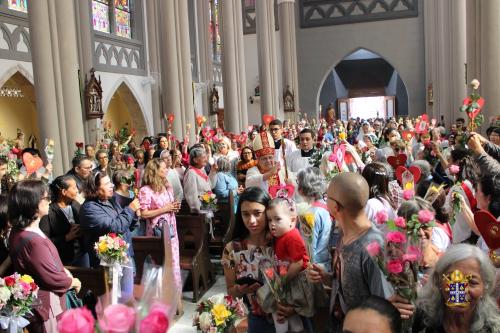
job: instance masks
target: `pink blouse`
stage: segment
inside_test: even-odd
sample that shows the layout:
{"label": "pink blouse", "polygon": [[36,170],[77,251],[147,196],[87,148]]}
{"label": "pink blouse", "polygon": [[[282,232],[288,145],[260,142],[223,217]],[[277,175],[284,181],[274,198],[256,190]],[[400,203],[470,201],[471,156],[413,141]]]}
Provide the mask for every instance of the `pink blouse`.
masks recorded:
{"label": "pink blouse", "polygon": [[[138,196],[141,210],[154,210],[159,209],[165,207],[166,204],[175,202],[175,198],[172,187],[170,186],[164,191],[160,193],[154,192],[152,188],[148,185],[141,187]],[[176,221],[174,213],[165,213],[149,219],[148,220],[146,231],[146,236],[153,236],[153,228],[160,223],[168,223],[170,231],[176,232]]]}

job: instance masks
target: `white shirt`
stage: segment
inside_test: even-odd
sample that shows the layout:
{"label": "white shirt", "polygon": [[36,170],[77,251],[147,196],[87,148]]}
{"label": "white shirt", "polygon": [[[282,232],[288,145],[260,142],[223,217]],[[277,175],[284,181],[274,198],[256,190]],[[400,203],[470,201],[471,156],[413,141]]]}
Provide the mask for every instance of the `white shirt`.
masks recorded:
{"label": "white shirt", "polygon": [[[472,231],[466,221],[463,213],[460,212],[455,215],[455,222],[452,227],[453,241],[454,244],[463,242],[468,239],[471,235]],[[452,193],[455,192],[463,196],[465,202],[470,208],[470,203],[465,193],[460,185],[454,185],[449,192],[446,198],[445,205],[445,209],[449,211],[451,214],[455,214],[453,211],[452,197]],[[468,187],[471,191],[474,196],[475,194],[472,184],[467,180],[463,181]]]}
{"label": "white shirt", "polygon": [[[298,150],[296,144],[292,141],[288,139],[284,139],[285,151],[285,156],[287,160],[287,164],[288,162],[288,156],[290,156],[294,151]],[[284,167],[283,155],[283,151],[281,146],[280,145],[280,149],[275,149],[275,160],[280,162],[281,166]],[[288,165],[286,166],[290,168]]]}
{"label": "white shirt", "polygon": [[302,157],[301,154],[301,150],[295,150],[288,156],[286,156],[287,164],[289,170],[295,173],[299,172],[301,170],[310,166],[309,161],[309,157]]}
{"label": "white shirt", "polygon": [[445,252],[450,245],[451,243],[450,238],[446,232],[440,227],[435,226],[432,230],[431,241],[431,243],[437,247],[441,252]]}
{"label": "white shirt", "polygon": [[[247,171],[245,183],[245,187],[249,187],[254,186],[259,187],[267,193],[269,188],[268,181],[263,179],[263,175],[260,171],[256,165]],[[285,180],[286,177],[284,168],[281,168],[278,173],[280,182],[280,185],[286,185]],[[294,184],[295,180],[295,176],[293,172],[288,171],[288,177]]]}
{"label": "white shirt", "polygon": [[170,169],[169,168],[167,175],[167,179],[168,181],[171,185],[173,189],[174,195],[176,201],[180,202],[184,199],[183,187],[182,187],[178,172],[176,170]]}
{"label": "white shirt", "polygon": [[370,221],[378,227],[376,219],[376,214],[380,211],[384,211],[388,214],[388,219],[393,220],[397,217],[396,211],[395,211],[387,200],[383,198],[377,199],[379,198],[372,198],[367,201],[365,208],[365,213]]}
{"label": "white shirt", "polygon": [[201,202],[198,196],[204,193],[204,192],[211,191],[214,186],[211,185],[216,183],[216,174],[214,173],[211,174],[208,180],[204,179],[191,169],[190,169],[185,173],[184,180],[184,196],[192,212],[199,212],[201,206]]}

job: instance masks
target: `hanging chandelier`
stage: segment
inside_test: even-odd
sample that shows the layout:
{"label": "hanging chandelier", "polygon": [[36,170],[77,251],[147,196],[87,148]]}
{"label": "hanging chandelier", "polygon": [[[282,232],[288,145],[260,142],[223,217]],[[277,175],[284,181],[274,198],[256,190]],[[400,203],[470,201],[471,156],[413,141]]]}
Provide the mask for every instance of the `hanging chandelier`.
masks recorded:
{"label": "hanging chandelier", "polygon": [[20,98],[24,97],[24,95],[21,90],[21,89],[6,87],[4,87],[0,89],[0,97],[5,97]]}

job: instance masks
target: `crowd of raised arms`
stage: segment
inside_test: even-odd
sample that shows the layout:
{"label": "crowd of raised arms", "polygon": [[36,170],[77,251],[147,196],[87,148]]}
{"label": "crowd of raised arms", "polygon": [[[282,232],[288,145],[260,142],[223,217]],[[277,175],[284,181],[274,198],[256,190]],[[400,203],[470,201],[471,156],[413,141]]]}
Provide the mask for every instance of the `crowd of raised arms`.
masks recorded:
{"label": "crowd of raised arms", "polygon": [[[298,115],[296,120],[281,120],[266,116],[262,124],[250,126],[242,133],[231,133],[199,124],[195,142],[189,142],[187,134],[181,142],[170,130],[156,136],[139,138],[125,126],[114,136],[109,131],[95,144],[77,144],[71,170],[61,175],[53,174],[51,160],[62,158],[50,155],[50,141],[46,147],[27,147],[23,131],[19,130],[16,138],[0,138],[0,277],[16,273],[30,275],[39,287],[39,304],[33,307],[27,328],[31,332],[53,332],[66,310],[66,292],[71,289],[79,291],[82,285],[64,266],[98,268],[102,259],[94,248],[103,235],[116,234],[131,245],[135,236],[170,236],[171,261],[163,264],[172,267],[175,288],[181,291],[184,286],[181,270],[176,214],[208,215],[210,221],[219,205],[234,203],[229,209],[235,214],[234,230],[219,256],[229,296],[244,299],[248,332],[500,332],[500,223],[500,119],[490,119],[480,128],[460,117],[451,124],[444,124],[424,114],[418,118],[360,119],[339,120],[332,117],[313,119]],[[122,267],[120,303],[134,298],[134,264]],[[194,325],[205,333],[218,325],[214,317],[195,316]],[[134,254],[130,245],[126,253],[133,264]],[[211,224],[206,239],[214,237]],[[178,313],[182,313],[181,302],[177,302]]]}

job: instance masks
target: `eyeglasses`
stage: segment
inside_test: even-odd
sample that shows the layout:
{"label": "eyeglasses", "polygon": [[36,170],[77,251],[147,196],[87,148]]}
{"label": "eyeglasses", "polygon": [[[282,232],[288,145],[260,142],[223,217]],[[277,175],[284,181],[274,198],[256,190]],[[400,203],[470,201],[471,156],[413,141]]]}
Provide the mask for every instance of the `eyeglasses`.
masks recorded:
{"label": "eyeglasses", "polygon": [[333,198],[329,196],[327,196],[327,199],[334,201],[339,208],[343,208],[343,206],[340,202]]}
{"label": "eyeglasses", "polygon": [[50,203],[51,201],[51,200],[50,196],[46,196],[42,197],[40,201],[44,200]]}
{"label": "eyeglasses", "polygon": [[270,128],[269,131],[272,132],[276,132],[282,129],[278,127],[274,127],[276,128]]}

